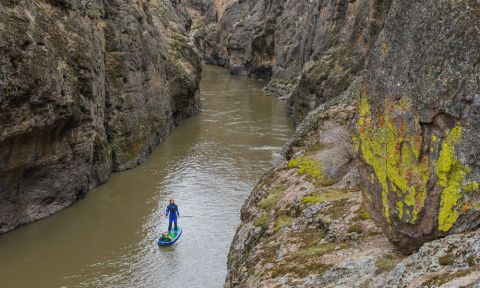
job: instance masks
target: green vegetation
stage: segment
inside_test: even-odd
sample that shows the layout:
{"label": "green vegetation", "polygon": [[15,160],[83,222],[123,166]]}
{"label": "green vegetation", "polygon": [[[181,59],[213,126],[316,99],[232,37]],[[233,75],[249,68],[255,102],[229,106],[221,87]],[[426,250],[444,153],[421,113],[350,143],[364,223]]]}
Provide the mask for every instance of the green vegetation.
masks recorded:
{"label": "green vegetation", "polygon": [[381,258],[377,259],[376,263],[375,263],[377,270],[377,271],[382,272],[390,271],[391,270],[399,263],[400,259],[394,255],[388,254]]}
{"label": "green vegetation", "polygon": [[329,201],[334,201],[346,198],[348,198],[348,194],[344,190],[336,189],[332,189],[328,191],[323,193],[314,192],[310,195],[303,198],[302,202],[305,204],[310,203],[314,204],[321,203]]}
{"label": "green vegetation", "polygon": [[113,15],[117,14],[119,10],[119,6],[115,5],[114,5],[109,4],[105,6],[105,11],[107,15]]}
{"label": "green vegetation", "polygon": [[371,215],[370,214],[364,206],[361,206],[359,210],[356,211],[357,217],[354,219],[359,220],[367,220],[371,219]]}
{"label": "green vegetation", "polygon": [[141,137],[131,142],[129,142],[127,138],[123,136],[118,136],[114,138],[110,143],[110,147],[117,157],[118,160],[121,161],[127,159],[131,159],[137,157],[148,141],[146,137]]}
{"label": "green vegetation", "polygon": [[334,251],[339,244],[333,243],[325,243],[323,244],[322,244],[306,248],[301,250],[296,253],[296,256],[301,258],[306,257],[319,257],[327,253]]}
{"label": "green vegetation", "polygon": [[361,225],[357,224],[355,224],[348,227],[347,232],[350,233],[355,233],[359,234],[363,233],[363,229]]}
{"label": "green vegetation", "polygon": [[110,143],[112,150],[116,155],[121,155],[125,149],[126,147],[126,141],[124,137],[114,137]]}
{"label": "green vegetation", "polygon": [[316,187],[323,186],[329,186],[335,183],[322,173],[321,163],[317,160],[312,159],[309,157],[298,157],[290,160],[287,167],[290,169],[297,168],[297,173],[300,175],[307,175],[306,180],[313,183]]}
{"label": "green vegetation", "polygon": [[347,198],[346,198],[331,203],[330,207],[324,210],[322,214],[329,216],[334,220],[339,219],[345,216],[345,214],[349,211],[350,207],[349,202]]}
{"label": "green vegetation", "polygon": [[285,215],[280,215],[275,221],[275,225],[274,229],[277,233],[280,229],[291,226],[293,222],[293,218],[290,217]]}
{"label": "green vegetation", "polygon": [[301,175],[306,174],[310,175],[316,178],[322,177],[321,171],[321,167],[319,162],[308,158],[306,157],[301,157],[290,160],[288,164],[288,168],[298,168],[298,169],[297,173]]}
{"label": "green vegetation", "polygon": [[284,186],[278,187],[277,187],[267,192],[267,197],[261,200],[259,204],[259,207],[263,209],[268,210],[275,206],[277,204],[286,188]]}
{"label": "green vegetation", "polygon": [[257,227],[265,226],[270,223],[272,222],[272,218],[269,214],[265,213],[259,217],[254,220],[254,225]]}
{"label": "green vegetation", "polygon": [[310,247],[318,244],[321,239],[322,239],[324,235],[323,231],[320,230],[315,228],[309,228],[293,234],[292,236],[296,238],[297,237],[299,238],[298,242],[300,242],[303,248],[304,247]]}
{"label": "green vegetation", "polygon": [[[321,261],[321,256],[335,250],[337,246],[345,247],[345,244],[326,243],[305,248],[287,257],[284,262],[276,266],[271,270],[273,278],[289,274],[293,274],[301,277],[305,277],[309,275],[322,274],[332,267],[332,265],[326,264]],[[309,235],[313,237],[313,234]]]}
{"label": "green vegetation", "polygon": [[107,51],[105,55],[105,65],[106,71],[110,76],[112,80],[117,81],[118,81],[118,79],[122,78],[126,70],[125,62],[124,57],[125,59],[126,52],[120,51]]}

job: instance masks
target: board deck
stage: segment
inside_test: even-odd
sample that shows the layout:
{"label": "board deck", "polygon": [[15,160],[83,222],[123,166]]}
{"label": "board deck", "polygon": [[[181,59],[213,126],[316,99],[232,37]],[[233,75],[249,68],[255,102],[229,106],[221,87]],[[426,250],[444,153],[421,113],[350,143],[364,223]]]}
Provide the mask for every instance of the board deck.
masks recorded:
{"label": "board deck", "polygon": [[172,228],[171,232],[170,232],[173,238],[171,241],[160,241],[160,238],[158,241],[158,245],[163,246],[168,246],[174,244],[180,237],[182,233],[182,229],[179,227],[178,226],[178,230],[176,235],[174,235],[174,228]]}

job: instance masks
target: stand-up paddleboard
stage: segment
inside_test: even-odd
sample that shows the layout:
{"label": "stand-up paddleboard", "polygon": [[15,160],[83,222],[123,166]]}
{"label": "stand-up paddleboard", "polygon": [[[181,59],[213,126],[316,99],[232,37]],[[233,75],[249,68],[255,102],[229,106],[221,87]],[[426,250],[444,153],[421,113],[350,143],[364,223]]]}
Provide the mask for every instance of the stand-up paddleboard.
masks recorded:
{"label": "stand-up paddleboard", "polygon": [[182,233],[182,230],[179,226],[176,235],[173,227],[169,235],[173,238],[169,241],[162,241],[162,236],[158,241],[158,245],[163,246],[168,246],[174,244],[180,237]]}

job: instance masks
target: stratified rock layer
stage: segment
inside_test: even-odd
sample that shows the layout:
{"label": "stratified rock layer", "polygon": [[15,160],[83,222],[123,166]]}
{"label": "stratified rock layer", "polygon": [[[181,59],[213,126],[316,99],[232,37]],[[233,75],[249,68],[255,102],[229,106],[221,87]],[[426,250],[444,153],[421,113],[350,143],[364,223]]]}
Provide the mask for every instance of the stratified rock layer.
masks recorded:
{"label": "stratified rock layer", "polygon": [[190,22],[186,13],[175,1],[54,1],[20,1],[0,0],[0,228],[0,234],[21,225],[46,216],[72,204],[93,187],[105,181],[111,172],[132,167],[143,161],[154,145],[163,139],[179,120],[197,112],[199,105],[197,92],[200,69],[199,59],[189,43],[187,32]]}

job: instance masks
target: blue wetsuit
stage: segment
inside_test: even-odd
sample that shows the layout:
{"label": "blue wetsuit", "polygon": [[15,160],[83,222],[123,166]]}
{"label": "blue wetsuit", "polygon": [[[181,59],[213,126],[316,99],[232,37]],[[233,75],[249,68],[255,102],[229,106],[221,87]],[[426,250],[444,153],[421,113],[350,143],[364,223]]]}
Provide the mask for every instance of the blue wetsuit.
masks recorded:
{"label": "blue wetsuit", "polygon": [[177,224],[177,218],[179,215],[179,210],[177,205],[175,204],[171,204],[167,206],[166,211],[166,216],[169,216],[169,225],[168,230],[170,233],[172,226],[172,221],[174,224],[175,233],[178,229]]}

